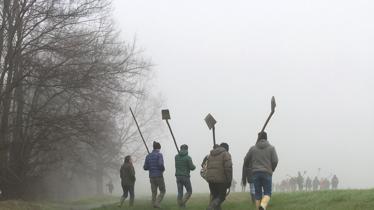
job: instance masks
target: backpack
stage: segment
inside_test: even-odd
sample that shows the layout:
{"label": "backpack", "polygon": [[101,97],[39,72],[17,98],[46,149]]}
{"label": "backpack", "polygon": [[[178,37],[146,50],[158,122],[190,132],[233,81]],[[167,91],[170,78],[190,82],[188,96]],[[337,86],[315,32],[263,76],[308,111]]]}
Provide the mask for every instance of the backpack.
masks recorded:
{"label": "backpack", "polygon": [[202,165],[201,163],[202,168],[200,170],[200,174],[203,179],[207,181],[207,168],[209,155],[207,155],[204,159]]}

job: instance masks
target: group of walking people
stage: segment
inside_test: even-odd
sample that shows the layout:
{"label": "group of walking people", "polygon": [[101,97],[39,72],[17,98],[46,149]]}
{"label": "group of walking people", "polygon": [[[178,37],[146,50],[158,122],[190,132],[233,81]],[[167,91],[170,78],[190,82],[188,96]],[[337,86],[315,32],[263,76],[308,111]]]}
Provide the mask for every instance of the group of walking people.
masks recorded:
{"label": "group of walking people", "polygon": [[[272,175],[278,163],[278,158],[274,147],[268,142],[266,132],[259,132],[256,144],[250,148],[244,159],[242,177],[242,185],[250,184],[254,193],[253,200],[258,210],[265,210],[269,203],[272,191]],[[210,201],[207,210],[221,210],[221,206],[229,192],[232,183],[233,171],[233,166],[228,143],[222,143],[218,145],[215,145],[208,155],[204,159],[201,165],[200,175],[208,182],[210,193]],[[165,170],[164,162],[160,143],[153,141],[153,151],[146,156],[143,169],[149,172],[152,196],[152,208],[160,208],[161,204],[166,192],[163,174]],[[188,145],[184,144],[180,146],[180,150],[175,157],[175,173],[178,193],[177,198],[177,203],[180,208],[185,208],[188,201],[192,194],[192,186],[190,178],[190,171],[194,171],[196,167],[188,153]],[[126,198],[130,195],[129,204],[131,207],[134,203],[134,194],[135,172],[130,155],[126,156],[123,164],[120,169],[121,183],[123,190],[123,194],[119,206],[122,206]]]}
{"label": "group of walking people", "polygon": [[285,179],[280,182],[273,184],[273,191],[280,192],[286,192],[307,191],[329,190],[331,189],[334,190],[338,189],[339,180],[337,176],[333,175],[331,179],[328,177],[326,178],[322,177],[318,178],[316,175],[313,179],[308,176],[304,181],[304,178],[299,171],[298,176]]}

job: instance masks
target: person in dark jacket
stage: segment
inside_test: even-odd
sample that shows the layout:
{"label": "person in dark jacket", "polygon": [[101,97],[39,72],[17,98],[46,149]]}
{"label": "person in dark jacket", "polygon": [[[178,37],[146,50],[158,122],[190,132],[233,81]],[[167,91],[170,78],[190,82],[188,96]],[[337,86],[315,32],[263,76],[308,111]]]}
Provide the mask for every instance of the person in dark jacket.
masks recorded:
{"label": "person in dark jacket", "polygon": [[[192,194],[192,188],[190,178],[190,171],[192,171],[196,168],[192,161],[191,157],[188,154],[188,146],[184,144],[185,145],[181,145],[179,155],[178,153],[175,157],[175,166],[176,170],[175,174],[176,178],[178,193],[177,200],[179,207],[184,208],[187,201],[188,201]],[[183,188],[186,188],[186,193],[183,197]]]}
{"label": "person in dark jacket", "polygon": [[319,190],[320,182],[317,176],[316,175],[312,183],[313,187],[313,191],[315,191]]}
{"label": "person in dark jacket", "polygon": [[231,187],[231,191],[234,192],[236,191],[236,185],[237,183],[235,179],[232,179]]}
{"label": "person in dark jacket", "polygon": [[125,200],[128,196],[128,194],[130,194],[130,198],[129,205],[132,206],[133,206],[134,200],[134,185],[136,180],[135,175],[135,171],[132,162],[131,155],[130,157],[129,155],[124,158],[124,162],[120,169],[120,171],[121,185],[123,190],[123,194],[120,201],[120,207],[122,206]]}
{"label": "person in dark jacket", "polygon": [[[155,208],[160,208],[160,204],[166,192],[164,179],[163,174],[165,170],[163,156],[161,152],[160,154],[161,144],[155,141],[153,143],[153,151],[149,154],[146,157],[143,168],[149,171],[149,176],[151,185],[152,197],[152,206]],[[160,193],[157,197],[157,191],[159,189]]]}
{"label": "person in dark jacket", "polygon": [[297,181],[297,183],[299,191],[303,191],[304,181],[304,177],[302,176],[300,170],[298,173],[298,176],[296,177]]}
{"label": "person in dark jacket", "polygon": [[338,188],[339,180],[336,175],[334,175],[331,181],[332,189],[335,190]]}
{"label": "person in dark jacket", "polygon": [[211,200],[207,209],[208,210],[221,210],[221,205],[225,199],[227,194],[227,190],[231,187],[232,179],[232,161],[231,156],[229,152],[229,145],[226,143],[221,143],[220,146],[216,147],[211,151],[207,161],[207,169],[206,180],[208,181],[210,190]]}
{"label": "person in dark jacket", "polygon": [[108,191],[111,195],[112,194],[114,187],[113,182],[112,184],[112,180],[111,180],[105,185],[108,187]]}
{"label": "person in dark jacket", "polygon": [[306,191],[311,191],[312,187],[312,181],[310,177],[308,176],[305,182],[305,185]]}
{"label": "person in dark jacket", "polygon": [[267,136],[266,132],[260,132],[258,135],[258,139],[255,145],[251,147],[246,156],[244,160],[242,181],[245,185],[245,179],[253,180],[255,188],[256,207],[260,210],[265,210],[270,200],[271,195],[272,191],[272,175],[276,168],[278,163],[278,157],[275,149],[267,140]]}
{"label": "person in dark jacket", "polygon": [[249,183],[250,195],[252,203],[253,204],[255,204],[256,201],[255,196],[255,189],[254,185],[253,178],[250,173],[251,173],[248,165],[248,161],[247,163],[245,159],[244,158],[244,162],[242,172],[242,178],[241,185],[245,190],[247,182]]}

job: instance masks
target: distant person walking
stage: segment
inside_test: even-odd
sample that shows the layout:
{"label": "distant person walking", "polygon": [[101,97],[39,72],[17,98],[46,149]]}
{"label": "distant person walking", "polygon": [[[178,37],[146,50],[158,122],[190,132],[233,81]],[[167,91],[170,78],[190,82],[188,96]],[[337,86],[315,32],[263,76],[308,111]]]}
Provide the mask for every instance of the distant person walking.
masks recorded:
{"label": "distant person walking", "polygon": [[237,183],[235,179],[232,179],[231,190],[233,192],[237,191],[236,190],[236,187]]}
{"label": "distant person walking", "polygon": [[266,132],[260,132],[258,135],[258,139],[255,145],[250,148],[244,160],[243,169],[243,174],[252,177],[254,184],[255,190],[256,208],[260,210],[265,210],[267,207],[271,197],[272,191],[272,175],[276,168],[278,163],[278,157],[274,146],[270,145],[267,140],[267,136]]}
{"label": "distant person walking", "polygon": [[306,180],[305,185],[306,191],[311,191],[312,189],[312,181],[310,177],[308,176]]}
{"label": "distant person walking", "polygon": [[330,185],[331,185],[330,181],[327,177],[325,180],[326,185],[326,189],[329,190],[330,189]]}
{"label": "distant person walking", "polygon": [[[190,171],[192,171],[196,168],[191,158],[188,154],[188,145],[184,144],[180,146],[180,151],[175,157],[175,167],[176,171],[175,173],[177,185],[178,194],[177,197],[177,202],[179,207],[181,208],[185,208],[185,206],[192,194],[192,187],[190,179]],[[183,195],[183,187],[184,189],[185,187],[187,192]]]}
{"label": "distant person walking", "polygon": [[298,172],[298,174],[297,178],[296,178],[299,191],[303,191],[304,182],[304,178],[301,174],[301,172]]}
{"label": "distant person walking", "polygon": [[320,182],[318,178],[317,177],[316,175],[312,183],[313,187],[313,191],[315,191],[319,190]]}
{"label": "distant person walking", "polygon": [[282,179],[280,186],[281,190],[279,191],[284,192],[289,192],[290,191],[289,180],[284,179],[283,181]]}
{"label": "distant person walking", "polygon": [[207,174],[206,178],[208,182],[211,196],[211,200],[207,209],[208,210],[221,210],[221,205],[224,201],[226,197],[227,193],[227,189],[229,189],[231,185],[232,181],[232,163],[231,156],[229,152],[229,145],[226,143],[221,143],[220,146],[216,147],[211,151],[207,161]]}
{"label": "distant person walking", "polygon": [[336,175],[334,175],[331,181],[332,189],[335,190],[338,188],[339,181]]}
{"label": "distant person walking", "polygon": [[[153,143],[153,151],[149,154],[146,157],[144,164],[143,169],[149,171],[149,176],[151,185],[152,199],[152,204],[153,208],[160,208],[160,204],[164,197],[166,191],[163,173],[165,170],[163,156],[161,152],[160,154],[161,144],[155,141]],[[157,196],[158,188],[160,192],[161,193]]]}
{"label": "distant person walking", "polygon": [[290,190],[291,192],[295,192],[297,188],[297,178],[295,177],[291,177],[289,181],[290,186]]}
{"label": "distant person walking", "polygon": [[241,182],[241,192],[245,192],[246,185],[245,187]]}
{"label": "distant person walking", "polygon": [[108,191],[111,195],[112,194],[114,187],[113,182],[112,184],[112,180],[110,180],[106,185],[108,189]]}
{"label": "distant person walking", "polygon": [[125,200],[128,196],[128,194],[130,194],[130,198],[129,205],[133,206],[135,194],[134,196],[134,187],[136,179],[135,175],[135,171],[133,165],[131,155],[130,157],[129,155],[124,158],[124,162],[120,169],[120,171],[121,185],[123,190],[123,194],[120,201],[120,207],[122,206]]}

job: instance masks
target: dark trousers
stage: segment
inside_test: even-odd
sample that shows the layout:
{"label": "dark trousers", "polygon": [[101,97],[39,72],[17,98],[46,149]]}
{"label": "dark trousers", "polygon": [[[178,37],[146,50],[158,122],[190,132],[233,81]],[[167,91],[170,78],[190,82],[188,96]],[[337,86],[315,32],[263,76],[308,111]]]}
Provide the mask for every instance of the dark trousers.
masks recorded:
{"label": "dark trousers", "polygon": [[209,187],[211,196],[211,201],[209,206],[208,209],[212,209],[216,210],[221,209],[221,205],[225,199],[226,198],[227,184],[223,183],[209,183]]}
{"label": "dark trousers", "polygon": [[[131,207],[132,206],[134,202],[134,196],[135,198],[134,191],[134,185],[127,185],[121,184],[122,186],[123,191],[123,195],[122,196],[124,201],[128,196],[129,193],[130,195],[130,199],[129,203]],[[123,202],[122,200],[121,204]]]}
{"label": "dark trousers", "polygon": [[185,187],[188,194],[192,194],[192,188],[191,184],[190,177],[184,176],[177,176],[176,178],[178,193],[178,199],[182,199],[183,195],[183,190]]}
{"label": "dark trousers", "polygon": [[[190,179],[190,177],[186,176],[176,176],[177,187],[178,193],[177,197],[178,205],[181,206],[185,206],[186,203],[191,196],[192,194],[192,187]],[[186,194],[183,193],[184,189],[185,187],[186,189]],[[184,194],[184,198],[183,196]]]}
{"label": "dark trousers", "polygon": [[[166,191],[165,186],[164,178],[162,177],[150,177],[151,188],[152,194],[152,205],[156,207],[159,207],[160,204],[163,199],[164,196]],[[160,193],[157,198],[157,189],[159,189]]]}

